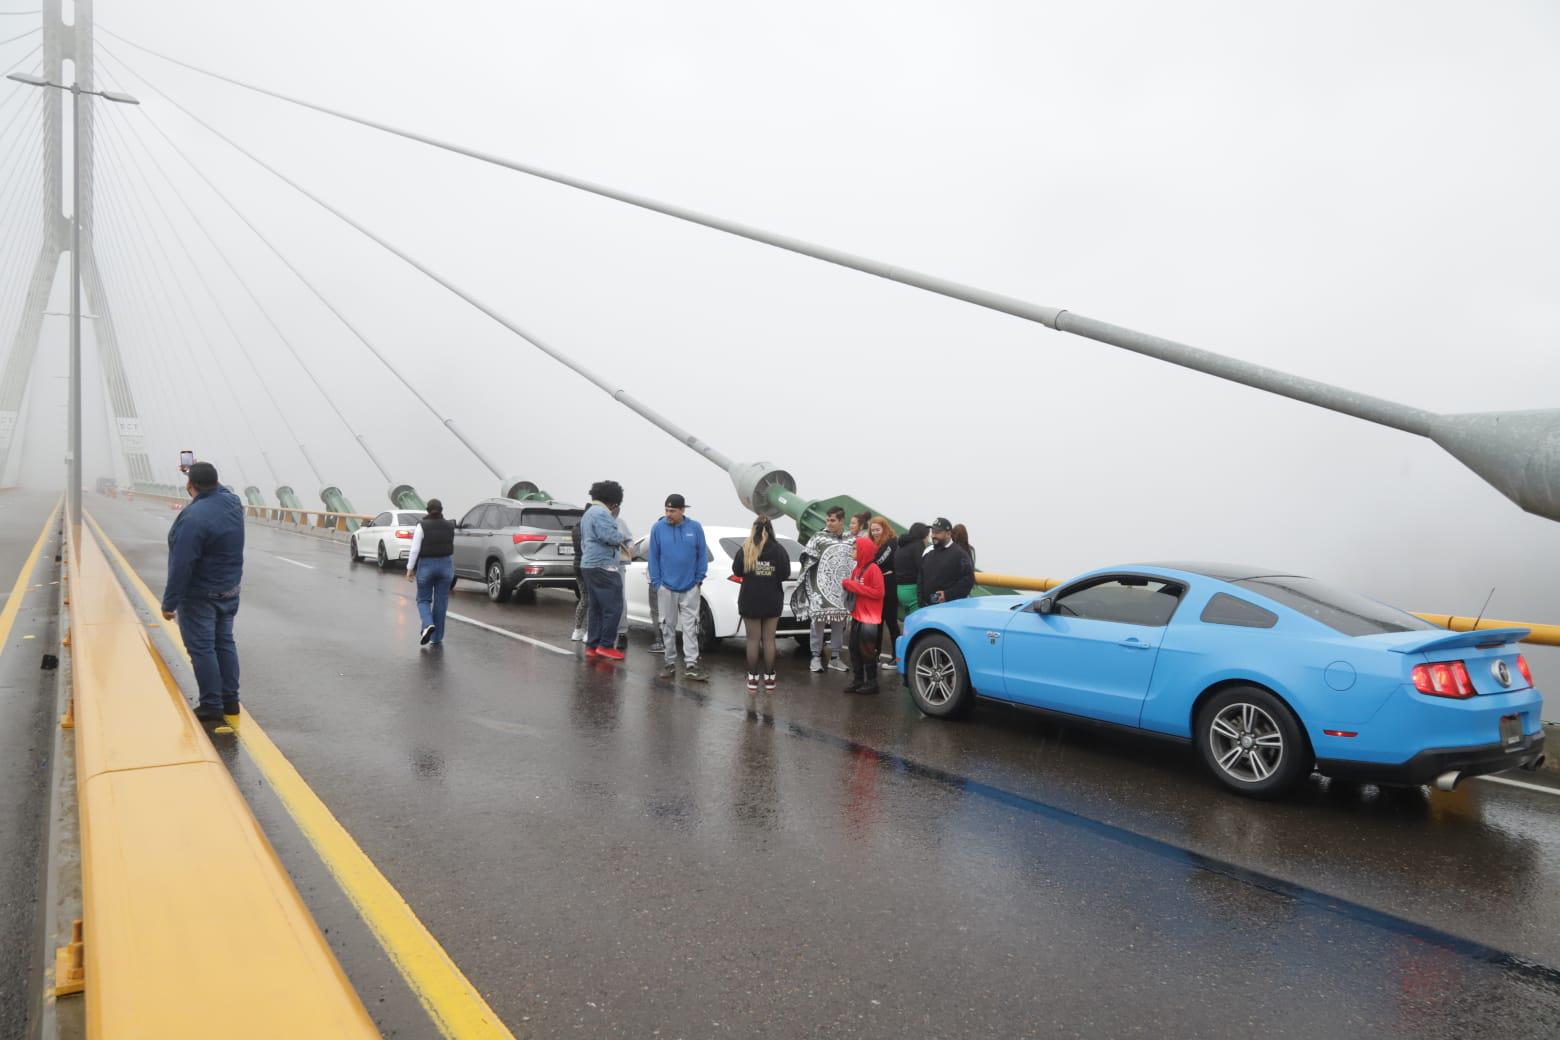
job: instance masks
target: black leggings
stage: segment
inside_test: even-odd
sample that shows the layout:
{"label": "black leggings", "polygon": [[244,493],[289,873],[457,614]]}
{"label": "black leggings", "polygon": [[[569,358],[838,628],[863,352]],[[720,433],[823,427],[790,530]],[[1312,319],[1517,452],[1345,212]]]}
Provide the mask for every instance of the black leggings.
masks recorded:
{"label": "black leggings", "polygon": [[850,645],[854,677],[857,682],[877,680],[881,629],[879,625],[866,623],[853,619],[850,624]]}
{"label": "black leggings", "polygon": [[885,593],[882,611],[882,625],[883,635],[887,638],[888,646],[892,649],[903,630],[898,617],[899,605],[896,585],[891,578],[885,585]]}
{"label": "black leggings", "polygon": [[[747,670],[749,674],[775,674],[775,663],[777,655],[776,635],[779,617],[770,618],[744,618],[743,622],[746,635],[746,650]],[[765,663],[762,673],[759,671],[760,649]]]}

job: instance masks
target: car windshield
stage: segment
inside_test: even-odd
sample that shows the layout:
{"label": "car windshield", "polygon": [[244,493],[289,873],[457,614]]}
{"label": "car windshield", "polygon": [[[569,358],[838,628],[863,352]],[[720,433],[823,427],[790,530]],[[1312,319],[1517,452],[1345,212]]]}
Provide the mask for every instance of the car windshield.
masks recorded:
{"label": "car windshield", "polygon": [[426,514],[423,512],[403,512],[398,515],[398,525],[403,526],[415,526]]}
{"label": "car windshield", "polygon": [[1236,580],[1234,584],[1266,597],[1307,616],[1347,636],[1359,636],[1432,629],[1436,627],[1411,614],[1355,593],[1329,586],[1313,579],[1295,576],[1265,576]]}
{"label": "car windshield", "polygon": [[518,526],[556,531],[568,531],[579,524],[583,511],[578,509],[540,509],[528,508],[520,511],[518,522]]}
{"label": "car windshield", "polygon": [[[803,547],[795,540],[778,536],[777,541],[786,551],[790,558],[793,570],[800,570]],[[741,552],[745,539],[736,537],[727,537],[719,540],[719,544],[728,556],[733,559]]]}

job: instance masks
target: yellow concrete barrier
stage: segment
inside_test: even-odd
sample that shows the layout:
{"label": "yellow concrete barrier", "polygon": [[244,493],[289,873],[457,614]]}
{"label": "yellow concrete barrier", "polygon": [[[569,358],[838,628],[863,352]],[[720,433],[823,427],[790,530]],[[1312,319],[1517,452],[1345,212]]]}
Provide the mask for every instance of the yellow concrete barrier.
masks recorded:
{"label": "yellow concrete barrier", "polygon": [[228,773],[183,700],[96,541],[86,533],[68,559],[85,936],[87,1029],[90,1038],[184,1038],[375,1037],[379,1034]]}
{"label": "yellow concrete barrier", "polygon": [[[1478,622],[1477,629],[1482,630],[1499,628],[1524,627],[1531,630],[1530,635],[1522,641],[1539,645],[1560,646],[1560,626],[1521,621],[1500,620],[1485,618]],[[1046,591],[1059,586],[1063,582],[1049,578],[1025,577],[977,572],[975,576],[977,584],[1018,590]],[[1440,627],[1460,632],[1475,630],[1475,618],[1455,615],[1412,612],[1418,617]]]}

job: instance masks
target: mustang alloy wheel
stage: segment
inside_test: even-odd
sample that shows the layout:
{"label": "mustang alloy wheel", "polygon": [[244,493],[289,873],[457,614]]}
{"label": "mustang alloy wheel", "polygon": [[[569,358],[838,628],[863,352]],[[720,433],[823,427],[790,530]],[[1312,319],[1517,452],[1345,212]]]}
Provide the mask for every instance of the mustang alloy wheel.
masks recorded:
{"label": "mustang alloy wheel", "polygon": [[967,712],[974,700],[963,658],[956,644],[944,634],[936,633],[917,641],[910,651],[906,669],[911,696],[918,709],[931,717],[952,718]]}
{"label": "mustang alloy wheel", "polygon": [[1273,797],[1283,793],[1310,772],[1315,760],[1298,722],[1285,704],[1269,691],[1253,686],[1223,689],[1202,707],[1196,723],[1196,742],[1210,771],[1226,786],[1241,793],[1259,797]]}

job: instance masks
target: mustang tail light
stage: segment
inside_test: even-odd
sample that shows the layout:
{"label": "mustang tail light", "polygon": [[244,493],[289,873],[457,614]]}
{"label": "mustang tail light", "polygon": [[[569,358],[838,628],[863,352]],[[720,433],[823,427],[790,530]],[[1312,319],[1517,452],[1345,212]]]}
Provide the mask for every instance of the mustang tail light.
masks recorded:
{"label": "mustang tail light", "polygon": [[1518,671],[1529,685],[1533,685],[1533,679],[1530,667],[1524,656],[1519,654],[1516,661]]}
{"label": "mustang tail light", "polygon": [[517,545],[532,542],[543,542],[547,541],[547,536],[543,534],[525,533],[516,533],[512,535],[512,542]]}
{"label": "mustang tail light", "polygon": [[1474,696],[1476,692],[1464,662],[1459,660],[1415,666],[1412,671],[1412,679],[1416,690],[1422,693],[1456,699],[1466,699]]}

